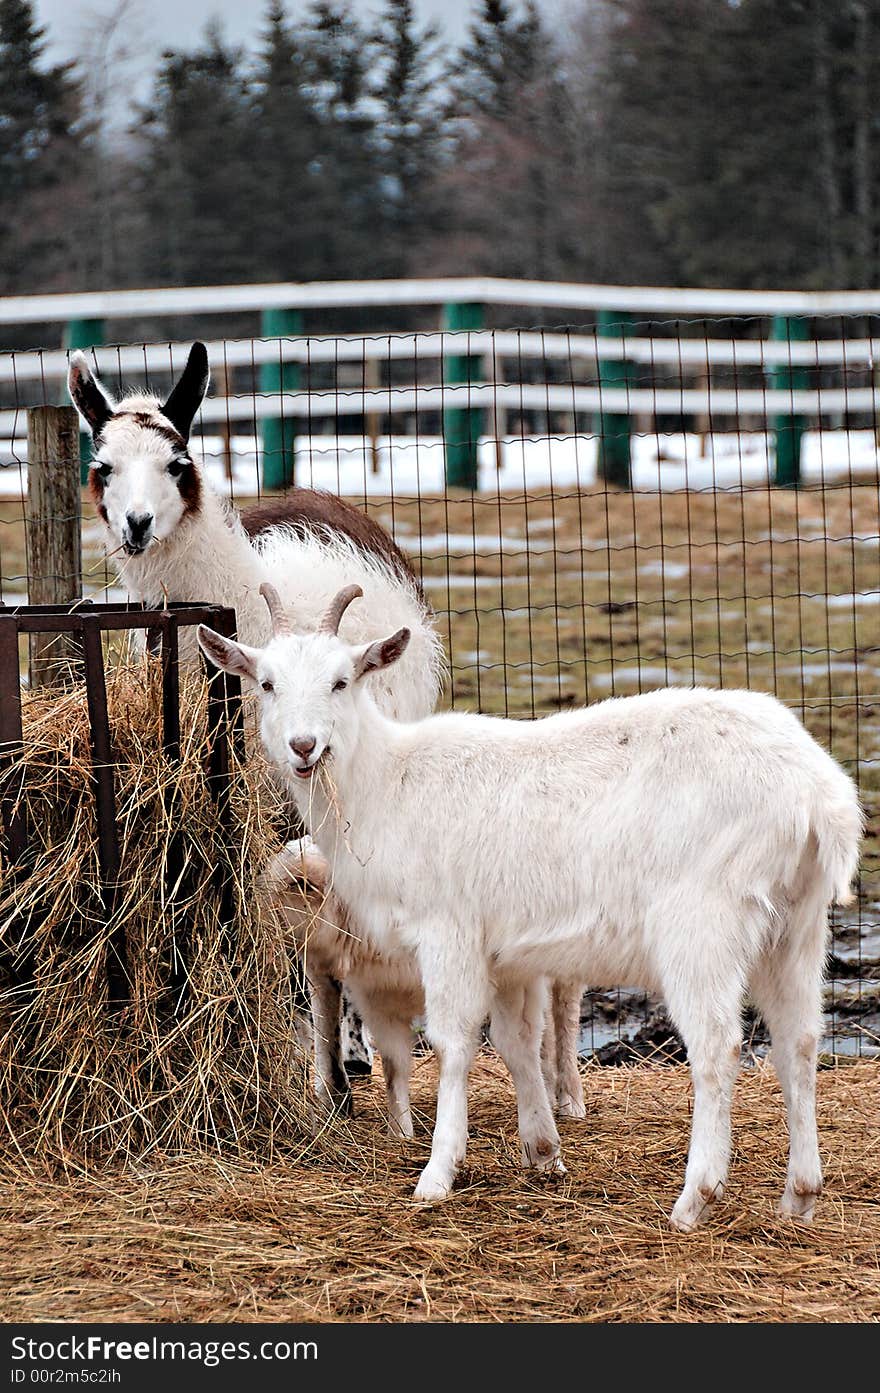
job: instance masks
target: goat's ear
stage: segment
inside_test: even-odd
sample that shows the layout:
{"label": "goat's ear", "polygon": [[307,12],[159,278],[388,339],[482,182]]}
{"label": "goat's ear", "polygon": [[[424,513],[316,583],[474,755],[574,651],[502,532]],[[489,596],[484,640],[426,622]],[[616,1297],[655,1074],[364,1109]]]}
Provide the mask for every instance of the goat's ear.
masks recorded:
{"label": "goat's ear", "polygon": [[354,659],[354,679],[358,680],[370,672],[385,668],[398,660],[408,645],[411,636],[409,628],[402,628],[388,638],[374,642],[357,650]]}
{"label": "goat's ear", "polygon": [[207,350],[203,342],[195,342],[192,346],[183,372],[161,409],[162,413],[172,424],[184,440],[188,440],[193,420],[203,400],[209,381],[209,372]]}
{"label": "goat's ear", "polygon": [[252,649],[224,637],[204,625],[198,625],[197,638],[203,652],[214,665],[224,671],[256,682],[256,667],[259,656],[259,650]]}
{"label": "goat's ear", "polygon": [[70,355],[68,377],[68,390],[73,403],[95,438],[113,415],[114,408],[104,391],[99,381],[93,374],[83,353],[78,350]]}

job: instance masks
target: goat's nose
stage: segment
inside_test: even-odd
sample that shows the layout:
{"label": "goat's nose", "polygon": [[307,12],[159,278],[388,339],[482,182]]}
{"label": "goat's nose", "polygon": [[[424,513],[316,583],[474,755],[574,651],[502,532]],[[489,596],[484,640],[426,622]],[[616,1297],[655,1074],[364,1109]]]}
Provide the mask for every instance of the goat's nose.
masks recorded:
{"label": "goat's nose", "polygon": [[291,749],[299,756],[304,759],[306,758],[314,751],[316,744],[315,738],[298,737],[292,737],[289,742]]}
{"label": "goat's nose", "polygon": [[126,522],[130,537],[133,542],[139,542],[145,539],[153,522],[153,515],[149,513],[138,514],[132,513],[126,513]]}

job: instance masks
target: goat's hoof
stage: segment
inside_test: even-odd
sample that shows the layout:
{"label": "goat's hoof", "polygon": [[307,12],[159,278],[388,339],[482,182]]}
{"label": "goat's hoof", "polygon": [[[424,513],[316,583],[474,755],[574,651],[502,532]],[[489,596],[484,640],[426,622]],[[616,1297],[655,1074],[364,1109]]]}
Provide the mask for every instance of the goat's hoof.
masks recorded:
{"label": "goat's hoof", "polygon": [[812,1222],[815,1203],[821,1192],[821,1181],[816,1188],[806,1182],[794,1182],[787,1185],[775,1211],[780,1217],[797,1219],[806,1225]]}
{"label": "goat's hoof", "polygon": [[445,1200],[451,1192],[452,1182],[439,1175],[433,1175],[429,1173],[429,1167],[422,1174],[412,1197],[416,1203],[426,1205],[434,1204]]}
{"label": "goat's hoof", "polygon": [[348,1118],[353,1116],[353,1098],[350,1090],[338,1093],[331,1093],[325,1090],[316,1090],[317,1101],[327,1114]]}
{"label": "goat's hoof", "polygon": [[716,1204],[723,1194],[723,1185],[719,1182],[716,1186],[702,1185],[691,1191],[684,1191],[677,1200],[670,1217],[671,1228],[683,1233],[691,1233],[701,1226],[711,1213]]}
{"label": "goat's hoof", "polygon": [[565,1094],[558,1099],[556,1110],[558,1117],[577,1119],[582,1119],[586,1117],[587,1111],[584,1101],[572,1095]]}
{"label": "goat's hoof", "polygon": [[387,1125],[388,1135],[395,1140],[411,1140],[414,1136],[414,1129],[411,1117],[407,1116],[403,1118],[395,1118],[389,1117]]}

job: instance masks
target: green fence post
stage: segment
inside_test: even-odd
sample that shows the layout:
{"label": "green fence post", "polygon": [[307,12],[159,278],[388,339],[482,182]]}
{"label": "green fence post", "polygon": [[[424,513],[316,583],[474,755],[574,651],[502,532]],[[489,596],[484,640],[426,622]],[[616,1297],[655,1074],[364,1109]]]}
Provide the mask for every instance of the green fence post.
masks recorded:
{"label": "green fence post", "polygon": [[[64,334],[63,347],[68,351],[79,349],[88,349],[102,344],[104,340],[104,321],[99,319],[75,319],[68,322]],[[86,484],[92,456],[92,440],[89,432],[80,430],[79,437],[80,471],[81,484]],[[70,402],[65,389],[62,394],[62,404],[66,405]]]}
{"label": "green fence post", "polygon": [[[630,415],[625,412],[608,412],[601,409],[594,416],[594,429],[598,437],[598,477],[627,489],[631,484],[631,445],[632,423]],[[598,377],[600,389],[625,389],[633,382],[634,366],[622,359],[600,359],[598,363]],[[598,337],[625,338],[631,323],[631,316],[624,312],[599,310],[597,324]]]}
{"label": "green fence post", "polygon": [[[776,442],[774,483],[782,487],[798,487],[800,479],[802,442],[807,422],[804,416],[792,412],[776,415],[773,420]],[[770,388],[785,391],[794,391],[808,387],[808,373],[805,366],[793,366],[789,361],[771,364],[770,373]],[[790,343],[807,341],[808,327],[804,318],[781,316],[775,316],[772,325],[772,338],[775,342]]]}
{"label": "green fence post", "polygon": [[[482,431],[483,413],[482,407],[467,407],[452,406],[443,408],[443,430],[445,446],[445,474],[447,486],[476,490],[478,486],[478,447]],[[448,354],[444,364],[444,381],[447,386],[473,385],[482,381],[482,354]],[[444,308],[444,328],[450,331],[477,331],[483,328],[484,320],[483,305],[474,303],[449,303]]]}
{"label": "green fence post", "polygon": [[[262,450],[262,482],[265,489],[282,489],[293,484],[296,432],[296,421],[290,416],[264,417],[261,428]],[[260,392],[270,394],[285,391],[297,391],[301,384],[299,362],[285,362],[283,346],[279,344],[279,352],[277,360],[262,364],[260,370]],[[302,311],[286,309],[267,309],[262,312],[261,334],[264,338],[300,336],[304,328]]]}

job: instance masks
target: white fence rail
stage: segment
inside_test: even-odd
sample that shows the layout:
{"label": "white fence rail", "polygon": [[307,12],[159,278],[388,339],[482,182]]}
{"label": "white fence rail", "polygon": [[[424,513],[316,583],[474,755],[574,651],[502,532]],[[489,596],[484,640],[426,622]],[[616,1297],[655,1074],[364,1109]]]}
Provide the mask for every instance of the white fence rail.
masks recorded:
{"label": "white fence rail", "polygon": [[569,311],[612,310],[634,313],[681,315],[790,315],[817,316],[880,314],[880,290],[816,291],[750,291],[719,289],[642,287],[523,281],[484,277],[405,280],[378,280],[146,289],[7,297],[0,301],[0,324],[54,323],[78,319],[122,319],[146,316],[199,315],[281,309],[381,307],[472,303]]}

